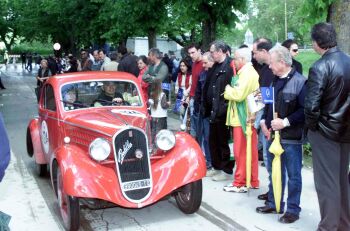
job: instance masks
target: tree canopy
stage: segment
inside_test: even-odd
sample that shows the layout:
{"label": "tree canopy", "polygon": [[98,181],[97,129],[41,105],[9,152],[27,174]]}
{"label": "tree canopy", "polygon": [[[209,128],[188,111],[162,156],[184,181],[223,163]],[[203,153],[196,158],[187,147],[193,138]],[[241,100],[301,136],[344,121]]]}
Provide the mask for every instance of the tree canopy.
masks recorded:
{"label": "tree canopy", "polygon": [[[219,37],[234,40],[238,44],[242,42],[244,32],[248,27],[257,36],[262,36],[281,41],[285,39],[284,20],[287,19],[288,32],[292,32],[297,41],[303,43],[309,39],[309,31],[312,25],[318,21],[323,21],[327,18],[340,25],[339,17],[330,17],[348,9],[349,1],[345,0],[286,0],[287,8],[285,12],[284,5],[285,1],[275,0],[239,0],[235,1],[229,0],[193,0],[189,1],[177,0],[151,0],[147,1],[137,0],[77,0],[73,1],[63,0],[0,0],[0,41],[4,42],[9,51],[15,40],[37,40],[46,42],[48,38],[61,44],[64,51],[77,52],[79,48],[90,47],[94,44],[102,45],[107,42],[116,45],[125,45],[127,38],[137,36],[149,38],[149,47],[156,47],[156,36],[166,36],[184,46],[192,42],[198,42],[205,51],[211,42]],[[345,14],[340,13],[342,17],[342,23],[349,21]],[[238,24],[241,30],[236,29]]]}
{"label": "tree canopy", "polygon": [[[75,51],[79,48],[91,46],[93,44],[103,44],[107,41],[114,44],[125,44],[128,37],[135,36],[148,36],[150,48],[156,45],[156,36],[167,36],[184,45],[190,42],[198,42],[207,48],[209,43],[217,37],[218,27],[223,25],[231,26],[239,20],[235,12],[246,10],[246,1],[216,0],[211,1],[201,0],[184,1],[180,0],[151,0],[147,1],[137,0],[77,0],[73,1],[63,0],[0,0],[1,29],[0,34],[0,39],[10,43],[9,37],[4,36],[12,36],[12,41],[19,36],[26,40],[39,40],[46,41],[49,36],[53,42],[59,42],[66,51]],[[11,45],[7,45],[9,50]]]}

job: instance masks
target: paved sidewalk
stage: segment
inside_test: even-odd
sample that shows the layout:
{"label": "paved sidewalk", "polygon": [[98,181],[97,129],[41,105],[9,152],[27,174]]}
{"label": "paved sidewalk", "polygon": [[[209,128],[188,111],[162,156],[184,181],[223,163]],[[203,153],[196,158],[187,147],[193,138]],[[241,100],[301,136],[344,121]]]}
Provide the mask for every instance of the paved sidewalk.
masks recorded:
{"label": "paved sidewalk", "polygon": [[11,160],[9,166],[6,171],[4,179],[0,184],[0,210],[5,213],[11,216],[11,219],[9,224],[10,230],[17,231],[50,230],[59,230],[55,221],[55,219],[47,207],[45,200],[44,200],[32,174],[29,173],[22,160],[17,158],[11,152]]}
{"label": "paved sidewalk", "polygon": [[[202,207],[207,211],[212,211],[213,215],[214,215],[220,211],[219,217],[227,217],[221,221],[227,225],[225,230],[253,230],[279,231],[296,230],[309,231],[316,230],[318,223],[320,219],[318,202],[313,179],[313,173],[312,169],[303,167],[302,172],[302,176],[303,184],[300,204],[302,209],[299,220],[292,224],[283,224],[278,221],[278,218],[282,215],[270,214],[259,214],[255,212],[256,207],[263,206],[263,201],[258,200],[257,196],[266,192],[268,188],[268,176],[266,168],[259,166],[260,189],[252,189],[247,193],[241,193],[227,192],[223,191],[223,187],[234,180],[219,182],[212,181],[210,177],[204,178],[203,183],[203,202]],[[178,116],[170,112],[168,115],[168,126],[170,130],[178,131],[181,123]],[[287,187],[285,193],[285,199],[287,196]]]}

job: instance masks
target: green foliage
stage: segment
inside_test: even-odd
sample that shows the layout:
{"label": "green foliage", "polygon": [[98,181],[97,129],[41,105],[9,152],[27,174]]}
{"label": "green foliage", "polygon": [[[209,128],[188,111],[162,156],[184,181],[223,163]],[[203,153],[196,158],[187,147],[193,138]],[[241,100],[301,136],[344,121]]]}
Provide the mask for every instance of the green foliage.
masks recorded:
{"label": "green foliage", "polygon": [[18,0],[6,1],[8,0],[0,0],[0,41],[4,42],[7,49],[7,50],[11,50],[11,46],[14,44],[16,39],[19,39],[20,23],[20,5],[18,4]]}
{"label": "green foliage", "polygon": [[[246,0],[235,1],[229,0],[214,1],[198,0],[189,1],[177,0],[151,0],[147,1],[137,0],[77,0],[73,1],[63,0],[0,0],[0,15],[2,19],[9,15],[9,9],[15,9],[15,19],[16,31],[27,41],[39,40],[44,42],[49,35],[54,42],[59,42],[62,46],[64,51],[76,51],[80,48],[90,46],[94,43],[103,44],[107,41],[116,44],[125,42],[128,37],[135,36],[159,36],[166,35],[176,40],[184,45],[190,41],[202,42],[204,30],[209,28],[211,38],[215,39],[217,32],[224,27],[233,27],[235,21],[239,21],[235,10],[246,11]],[[3,23],[0,19],[0,29],[9,28],[9,21]],[[210,21],[209,25],[203,24]]]}
{"label": "green foliage", "polygon": [[290,0],[286,1],[287,5],[285,10],[285,1],[277,0],[249,0],[247,27],[252,31],[255,37],[266,37],[270,38],[273,42],[282,42],[286,39],[285,32],[285,17],[287,20],[287,30],[294,33],[295,40],[299,43],[303,44],[308,39],[303,36],[306,33],[301,33],[300,28],[303,27],[306,16],[298,13],[298,9],[304,4],[304,0]]}
{"label": "green foliage", "polygon": [[302,62],[303,68],[303,72],[304,76],[308,77],[309,68],[311,67],[313,63],[319,59],[320,57],[316,52],[310,49],[311,50],[302,51],[304,50],[298,50],[300,51],[298,56],[296,56],[296,60],[298,60],[301,64]]}
{"label": "green foliage", "polygon": [[19,44],[14,45],[12,49],[12,53],[15,54],[20,54],[24,52],[27,53],[35,53],[45,56],[49,55],[53,53],[52,43],[43,43],[36,41],[32,41],[34,42],[23,42]]}
{"label": "green foliage", "polygon": [[312,154],[312,149],[310,143],[307,143],[303,145],[303,147],[304,155],[311,156]]}

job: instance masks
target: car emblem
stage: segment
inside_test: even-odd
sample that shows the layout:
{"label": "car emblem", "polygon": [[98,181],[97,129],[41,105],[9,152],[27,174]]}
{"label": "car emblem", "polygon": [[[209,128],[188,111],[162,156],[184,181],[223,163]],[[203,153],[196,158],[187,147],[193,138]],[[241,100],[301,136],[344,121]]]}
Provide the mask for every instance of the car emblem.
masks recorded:
{"label": "car emblem", "polygon": [[122,148],[119,149],[118,154],[118,161],[121,165],[122,164],[125,157],[127,153],[132,147],[133,146],[132,143],[131,144],[129,140],[127,140],[124,144]]}
{"label": "car emblem", "polygon": [[133,137],[133,135],[132,131],[129,131],[129,137]]}
{"label": "car emblem", "polygon": [[141,159],[143,156],[143,152],[139,149],[138,148],[135,152],[135,154],[136,158]]}

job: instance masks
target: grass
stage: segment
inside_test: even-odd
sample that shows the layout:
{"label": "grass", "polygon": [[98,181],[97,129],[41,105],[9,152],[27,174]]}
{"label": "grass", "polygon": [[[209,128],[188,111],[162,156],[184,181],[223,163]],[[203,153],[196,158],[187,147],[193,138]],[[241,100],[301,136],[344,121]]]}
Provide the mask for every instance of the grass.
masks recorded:
{"label": "grass", "polygon": [[[315,61],[316,61],[321,57],[315,51],[311,50],[307,49],[309,50],[298,50],[300,51],[298,56],[296,56],[296,60],[298,60],[303,66],[303,75],[306,77],[308,77],[309,71],[309,69]],[[311,147],[309,143],[303,145],[303,151],[304,149],[303,156],[303,165],[308,168],[312,168],[312,152]]]}
{"label": "grass", "polygon": [[312,168],[312,151],[310,143],[305,143],[307,144],[303,144],[303,165],[308,168]]}
{"label": "grass", "polygon": [[309,68],[311,67],[314,62],[320,58],[320,54],[319,56],[315,51],[311,50],[298,50],[300,51],[298,56],[295,57],[296,60],[300,62],[303,66],[303,75],[307,77],[308,77]]}

